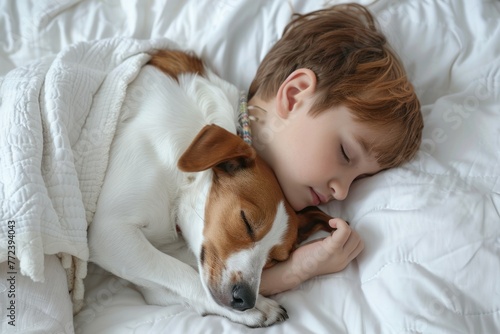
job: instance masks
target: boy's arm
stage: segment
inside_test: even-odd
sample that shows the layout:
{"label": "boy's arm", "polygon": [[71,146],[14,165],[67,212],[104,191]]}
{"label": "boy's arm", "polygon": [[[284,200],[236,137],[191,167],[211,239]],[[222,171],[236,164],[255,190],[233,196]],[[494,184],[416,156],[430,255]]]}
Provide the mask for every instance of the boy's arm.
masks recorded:
{"label": "boy's arm", "polygon": [[338,229],[328,237],[305,244],[294,251],[289,258],[289,259],[263,271],[261,280],[260,293],[266,296],[285,291],[293,288],[305,281],[316,276],[340,271],[346,267],[362,250],[364,245],[358,233],[350,228],[348,224],[342,219],[336,218],[329,221],[330,226]]}

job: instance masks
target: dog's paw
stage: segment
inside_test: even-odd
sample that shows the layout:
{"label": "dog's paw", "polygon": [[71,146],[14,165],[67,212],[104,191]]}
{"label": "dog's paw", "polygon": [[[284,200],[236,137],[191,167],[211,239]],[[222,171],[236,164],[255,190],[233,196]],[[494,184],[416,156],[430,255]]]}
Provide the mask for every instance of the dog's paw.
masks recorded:
{"label": "dog's paw", "polygon": [[279,304],[279,303],[272,299],[264,297],[259,295],[257,299],[256,304],[254,309],[261,313],[264,317],[263,322],[253,327],[266,327],[272,325],[276,323],[285,321],[289,318],[286,309]]}
{"label": "dog's paw", "polygon": [[252,328],[267,327],[277,323],[285,321],[288,317],[287,310],[273,300],[259,295],[254,308],[243,311],[236,311],[225,308],[220,309],[214,312],[204,312],[205,315],[211,314],[224,316],[234,322],[242,324]]}

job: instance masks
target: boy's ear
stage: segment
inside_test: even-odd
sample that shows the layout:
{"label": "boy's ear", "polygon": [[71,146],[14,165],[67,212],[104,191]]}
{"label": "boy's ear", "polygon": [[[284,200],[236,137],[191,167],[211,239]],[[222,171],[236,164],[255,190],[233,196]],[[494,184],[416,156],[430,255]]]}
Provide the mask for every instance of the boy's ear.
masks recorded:
{"label": "boy's ear", "polygon": [[216,125],[206,125],[198,134],[180,158],[178,162],[179,169],[185,172],[199,172],[211,168],[231,174],[240,169],[245,168],[254,163],[256,156],[256,151],[238,136]]}
{"label": "boy's ear", "polygon": [[304,68],[300,68],[291,73],[280,86],[276,96],[277,110],[279,116],[283,118],[287,118],[290,112],[299,107],[302,107],[305,101],[313,96],[316,90],[317,79],[315,74],[312,70]]}
{"label": "boy's ear", "polygon": [[318,231],[323,230],[330,233],[335,230],[329,224],[329,220],[334,219],[322,211],[317,207],[308,207],[296,213],[299,219],[298,233],[297,240],[297,244],[301,243],[308,238],[313,234]]}

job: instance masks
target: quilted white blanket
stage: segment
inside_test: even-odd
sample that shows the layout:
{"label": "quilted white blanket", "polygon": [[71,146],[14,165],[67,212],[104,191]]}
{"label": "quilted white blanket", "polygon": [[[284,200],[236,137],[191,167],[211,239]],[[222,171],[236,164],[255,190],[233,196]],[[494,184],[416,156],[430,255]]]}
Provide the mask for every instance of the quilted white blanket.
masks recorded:
{"label": "quilted white blanket", "polygon": [[55,57],[47,57],[37,62],[13,70],[0,80],[0,198],[4,199],[1,206],[0,222],[10,222],[0,226],[0,262],[6,261],[9,255],[16,256],[21,274],[31,277],[35,281],[44,281],[44,254],[59,254],[67,270],[69,282],[76,308],[80,307],[83,297],[82,280],[86,275],[88,252],[86,229],[92,219],[108,162],[108,153],[128,83],[133,80],[142,66],[150,58],[145,52],[158,48],[173,47],[172,43],[162,40],[144,42],[122,38],[90,42],[82,42],[63,50]]}

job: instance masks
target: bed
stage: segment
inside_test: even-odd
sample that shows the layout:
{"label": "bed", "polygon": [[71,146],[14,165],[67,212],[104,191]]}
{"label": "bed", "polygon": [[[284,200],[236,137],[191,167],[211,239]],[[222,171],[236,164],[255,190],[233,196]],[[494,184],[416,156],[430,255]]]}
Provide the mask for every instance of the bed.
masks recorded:
{"label": "bed", "polygon": [[[344,333],[500,333],[500,1],[490,0],[461,1],[457,0],[380,0],[370,6],[393,47],[401,57],[420,98],[425,124],[422,144],[416,158],[405,165],[356,182],[352,187],[347,200],[326,205],[323,210],[350,221],[365,241],[365,250],[342,272],[314,278],[289,291],[274,296],[288,311],[290,319],[281,324],[262,329],[251,329],[217,316],[201,317],[184,305],[174,303],[165,307],[146,305],[141,295],[128,283],[86,262],[88,254],[84,248],[59,260],[57,248],[47,248],[35,257],[39,271],[30,275],[39,279],[33,282],[22,258],[19,264],[25,272],[16,276],[16,328],[8,324],[9,288],[5,283],[8,267],[3,262],[0,287],[3,332],[17,331],[39,333]],[[11,70],[55,55],[77,43],[121,37],[159,42],[166,38],[198,54],[224,78],[242,89],[248,88],[259,62],[280,35],[292,12],[307,12],[343,1],[297,0],[197,1],[193,0],[103,1],[54,0],[38,1],[17,0],[0,2],[0,75],[4,76]],[[2,178],[0,185],[2,200],[1,261],[6,261],[9,221],[13,219]],[[72,300],[67,294],[68,274],[84,285],[77,314],[72,316]],[[23,252],[27,262],[33,253]]]}

